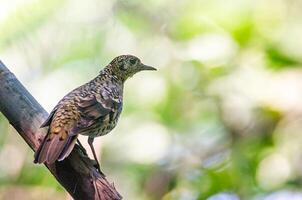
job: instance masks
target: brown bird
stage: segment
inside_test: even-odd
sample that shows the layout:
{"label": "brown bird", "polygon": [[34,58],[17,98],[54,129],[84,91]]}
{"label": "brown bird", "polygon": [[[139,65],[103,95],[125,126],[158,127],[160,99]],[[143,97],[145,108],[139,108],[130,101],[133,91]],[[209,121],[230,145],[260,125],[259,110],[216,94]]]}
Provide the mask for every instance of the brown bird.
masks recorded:
{"label": "brown bird", "polygon": [[93,145],[94,138],[109,133],[116,125],[122,109],[123,97],[123,87],[125,81],[136,73],[145,70],[156,70],[155,68],[145,65],[136,57],[132,55],[122,55],[115,58],[100,72],[98,76],[89,82],[75,89],[69,93],[57,104],[41,127],[48,127],[48,131],[42,143],[35,154],[35,163],[53,163],[58,160],[60,161],[67,157],[71,152],[77,140],[78,135],[80,134],[88,136],[88,141],[99,170],[99,167],[97,157]]}

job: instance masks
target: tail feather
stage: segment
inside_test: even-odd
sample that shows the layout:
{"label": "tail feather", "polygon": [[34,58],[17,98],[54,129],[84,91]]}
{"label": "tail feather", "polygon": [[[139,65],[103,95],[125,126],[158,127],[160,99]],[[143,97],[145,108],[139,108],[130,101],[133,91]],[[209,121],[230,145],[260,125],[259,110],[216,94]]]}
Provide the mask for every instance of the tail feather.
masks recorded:
{"label": "tail feather", "polygon": [[75,144],[77,137],[76,130],[76,126],[80,116],[75,105],[70,102],[63,102],[62,105],[60,104],[53,110],[47,119],[42,125],[41,127],[45,127],[48,126],[48,132],[42,143],[38,149],[35,154],[35,158],[34,163],[43,163],[45,162],[51,164],[58,160],[62,160],[68,156],[71,152]]}
{"label": "tail feather", "polygon": [[47,162],[45,163],[51,164],[55,162],[56,160],[60,160],[60,161],[67,157],[71,152],[75,144],[77,137],[77,135],[67,136],[67,138],[63,139],[58,135],[48,134],[47,135],[38,149],[35,154],[35,158],[34,162],[37,163],[42,163]]}
{"label": "tail feather", "polygon": [[78,136],[79,135],[74,135],[70,137],[69,138],[70,141],[69,141],[67,146],[66,144],[58,159],[58,161],[62,161],[63,160],[67,157],[68,157],[71,152],[73,149],[76,143]]}

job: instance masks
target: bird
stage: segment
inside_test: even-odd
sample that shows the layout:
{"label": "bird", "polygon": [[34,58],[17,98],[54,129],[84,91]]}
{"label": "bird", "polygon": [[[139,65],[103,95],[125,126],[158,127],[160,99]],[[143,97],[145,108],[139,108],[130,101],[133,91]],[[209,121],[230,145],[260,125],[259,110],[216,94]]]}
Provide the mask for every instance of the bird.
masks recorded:
{"label": "bird", "polygon": [[124,82],[138,72],[146,70],[157,70],[154,67],[143,64],[139,58],[133,55],[121,55],[116,57],[106,66],[105,66],[95,78],[73,90],[63,97],[53,109],[46,120],[42,124],[40,128],[47,128],[47,133],[38,149],[35,153],[34,158],[34,163],[44,163],[51,164],[65,159],[70,153],[78,140],[79,145],[83,148],[78,139],[78,135],[83,135],[88,136],[88,142],[98,169],[100,172],[100,167],[93,144],[95,137],[102,136],[108,134],[116,125],[122,111],[123,103]]}

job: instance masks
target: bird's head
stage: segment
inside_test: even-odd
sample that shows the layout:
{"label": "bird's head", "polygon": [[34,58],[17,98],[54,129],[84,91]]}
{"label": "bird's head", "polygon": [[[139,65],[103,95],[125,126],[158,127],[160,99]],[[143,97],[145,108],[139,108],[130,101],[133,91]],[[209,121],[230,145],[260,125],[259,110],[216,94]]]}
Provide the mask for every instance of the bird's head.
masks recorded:
{"label": "bird's head", "polygon": [[156,70],[156,68],[143,64],[140,60],[140,59],[135,56],[131,55],[120,55],[112,60],[110,63],[108,67],[110,67],[113,73],[123,80],[123,81],[130,77],[131,77],[138,72],[145,70]]}

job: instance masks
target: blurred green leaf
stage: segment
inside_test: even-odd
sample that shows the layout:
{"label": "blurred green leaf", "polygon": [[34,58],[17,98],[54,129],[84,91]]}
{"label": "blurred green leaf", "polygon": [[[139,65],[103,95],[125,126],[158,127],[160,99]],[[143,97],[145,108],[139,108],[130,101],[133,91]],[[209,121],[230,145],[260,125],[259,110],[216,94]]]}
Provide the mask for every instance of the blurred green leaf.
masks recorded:
{"label": "blurred green leaf", "polygon": [[278,70],[286,68],[299,67],[297,66],[301,65],[301,61],[299,61],[287,55],[282,51],[276,47],[271,46],[267,48],[265,52],[266,53],[267,61],[268,65],[267,66],[272,69]]}

